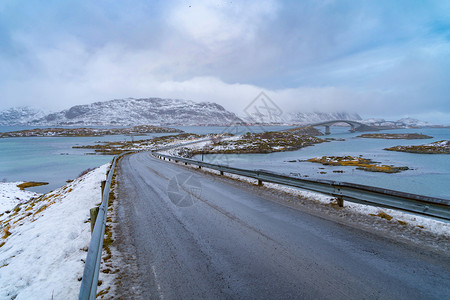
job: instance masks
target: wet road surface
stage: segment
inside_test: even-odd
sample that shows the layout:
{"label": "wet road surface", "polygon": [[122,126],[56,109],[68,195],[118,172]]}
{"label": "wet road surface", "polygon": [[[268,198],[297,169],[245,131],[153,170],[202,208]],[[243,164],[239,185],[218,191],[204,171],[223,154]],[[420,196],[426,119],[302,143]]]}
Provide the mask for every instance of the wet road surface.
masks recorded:
{"label": "wet road surface", "polygon": [[122,288],[133,297],[152,299],[226,299],[350,299],[360,298],[419,299],[442,299],[450,297],[450,266],[449,257],[444,257],[389,240],[364,231],[332,222],[282,205],[255,194],[248,189],[228,182],[217,176],[209,175],[153,158],[148,152],[125,156],[119,163],[118,223],[121,239],[120,249],[132,253],[136,268],[123,268]]}

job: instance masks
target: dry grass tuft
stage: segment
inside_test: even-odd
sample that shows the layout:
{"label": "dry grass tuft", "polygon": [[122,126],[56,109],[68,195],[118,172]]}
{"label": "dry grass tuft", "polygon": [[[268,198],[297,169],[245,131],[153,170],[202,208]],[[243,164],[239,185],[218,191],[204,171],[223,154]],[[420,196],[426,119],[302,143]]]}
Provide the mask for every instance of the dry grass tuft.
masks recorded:
{"label": "dry grass tuft", "polygon": [[2,239],[5,239],[11,235],[11,232],[8,230],[12,227],[8,224],[7,226],[3,228],[3,234]]}
{"label": "dry grass tuft", "polygon": [[96,297],[102,297],[108,293],[110,289],[110,287],[107,288],[103,290],[98,293],[97,293]]}
{"label": "dry grass tuft", "polygon": [[45,185],[49,184],[46,182],[36,182],[30,181],[32,182],[27,182],[17,185],[17,187],[18,187],[22,190],[24,190],[26,188]]}
{"label": "dry grass tuft", "polygon": [[374,216],[379,216],[377,217],[383,218],[389,221],[392,220],[393,217],[389,215],[384,212],[380,211],[382,212],[380,212],[377,214],[368,214]]}

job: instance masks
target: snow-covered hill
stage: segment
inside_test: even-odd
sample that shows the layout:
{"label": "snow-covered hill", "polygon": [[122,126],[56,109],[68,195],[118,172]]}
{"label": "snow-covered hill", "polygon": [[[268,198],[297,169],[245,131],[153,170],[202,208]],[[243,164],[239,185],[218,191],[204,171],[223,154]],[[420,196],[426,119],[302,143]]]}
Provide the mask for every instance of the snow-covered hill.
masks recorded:
{"label": "snow-covered hill", "polygon": [[[12,183],[0,183],[0,226],[1,230],[0,243],[0,299],[77,299],[78,295],[90,238],[89,210],[101,201],[100,181],[104,180],[109,164],[106,164],[54,191],[40,196],[30,192],[22,191]],[[100,278],[103,282],[98,291],[106,289],[112,282],[114,275],[100,272]]]}
{"label": "snow-covered hill", "polygon": [[403,118],[396,121],[388,121],[384,119],[372,118],[373,119],[368,119],[361,121],[363,123],[370,126],[374,126],[393,127],[401,128],[412,127],[423,127],[429,126],[433,125],[427,122],[412,118]]}
{"label": "snow-covered hill", "polygon": [[358,114],[354,113],[340,112],[334,113],[314,112],[310,113],[304,112],[292,112],[286,114],[285,117],[286,122],[290,123],[301,124],[307,124],[318,123],[323,121],[336,120],[352,120],[357,121],[362,119]]}
{"label": "snow-covered hill", "polygon": [[86,105],[78,105],[62,111],[50,114],[42,118],[30,122],[29,125],[57,126],[58,125],[72,125],[76,126],[83,125],[118,125],[123,126],[147,124],[158,125],[220,125],[236,123],[241,121],[235,114],[228,111],[218,104],[209,102],[203,102],[199,103],[186,100],[153,98],[139,99],[130,98],[126,99],[119,99],[102,102],[97,102]]}
{"label": "snow-covered hill", "polygon": [[11,108],[0,112],[0,126],[9,126],[22,125],[26,124],[31,121],[37,119],[44,117],[47,114],[40,110],[28,107],[14,107],[16,108]]}
{"label": "snow-covered hill", "polygon": [[292,112],[284,113],[280,111],[275,113],[258,110],[255,112],[247,113],[247,115],[240,118],[249,123],[264,123],[269,124],[273,123],[284,124],[297,124],[302,125],[318,123],[320,122],[334,120],[352,120],[357,121],[362,119],[358,114],[354,113],[339,112],[335,113],[315,112]]}

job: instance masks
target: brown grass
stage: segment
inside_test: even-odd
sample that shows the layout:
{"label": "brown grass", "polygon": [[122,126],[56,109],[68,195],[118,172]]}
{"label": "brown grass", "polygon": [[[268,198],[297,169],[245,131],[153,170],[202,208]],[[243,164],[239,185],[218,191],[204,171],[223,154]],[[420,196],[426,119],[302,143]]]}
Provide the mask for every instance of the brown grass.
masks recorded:
{"label": "brown grass", "polygon": [[108,288],[107,288],[103,290],[98,293],[97,293],[96,297],[98,297],[103,296],[109,292],[110,288],[109,286]]}
{"label": "brown grass", "polygon": [[393,217],[389,215],[384,212],[380,212],[377,214],[368,214],[372,216],[377,216],[381,218],[383,218],[389,221],[392,220]]}
{"label": "brown grass", "polygon": [[12,227],[8,224],[4,229],[3,227],[3,234],[2,239],[5,239],[11,235],[11,232],[8,230]]}
{"label": "brown grass", "polygon": [[18,187],[22,190],[24,190],[26,188],[45,185],[49,184],[46,182],[37,182],[32,181],[28,182],[25,182],[21,184],[17,185],[17,187]]}

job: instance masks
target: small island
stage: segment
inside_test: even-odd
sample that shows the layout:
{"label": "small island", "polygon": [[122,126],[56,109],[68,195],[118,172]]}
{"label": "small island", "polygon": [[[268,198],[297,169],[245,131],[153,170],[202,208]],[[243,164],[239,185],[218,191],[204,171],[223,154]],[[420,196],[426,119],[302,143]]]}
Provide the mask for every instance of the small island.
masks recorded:
{"label": "small island", "polygon": [[214,138],[211,142],[200,149],[188,149],[189,154],[184,151],[184,156],[191,157],[200,154],[238,154],[261,153],[267,153],[298,150],[298,149],[327,141],[324,140],[311,135],[316,133],[314,128],[306,127],[282,131],[278,131],[258,133],[251,133],[249,132],[243,135],[226,139],[218,138]]}
{"label": "small island", "polygon": [[359,170],[374,172],[392,173],[396,173],[410,169],[407,167],[397,167],[389,165],[382,165],[370,159],[360,157],[344,156],[343,157],[337,156],[324,156],[306,160],[315,163],[321,163],[322,165],[343,166],[352,166]]}
{"label": "small island", "polygon": [[430,154],[450,154],[450,141],[446,140],[440,140],[442,141],[438,141],[431,143],[422,145],[398,146],[388,148],[383,149],[389,151],[407,152],[411,153]]}
{"label": "small island", "polygon": [[144,135],[150,133],[172,133],[183,132],[180,130],[172,128],[149,125],[141,125],[127,128],[111,128],[107,129],[97,128],[37,128],[29,130],[14,131],[10,132],[0,133],[0,138],[19,137],[89,137],[94,136],[117,135]]}
{"label": "small island", "polygon": [[363,134],[356,137],[362,138],[366,138],[385,139],[409,139],[407,140],[416,139],[429,139],[433,137],[427,135],[415,133],[394,134],[390,133],[366,133],[368,134]]}

